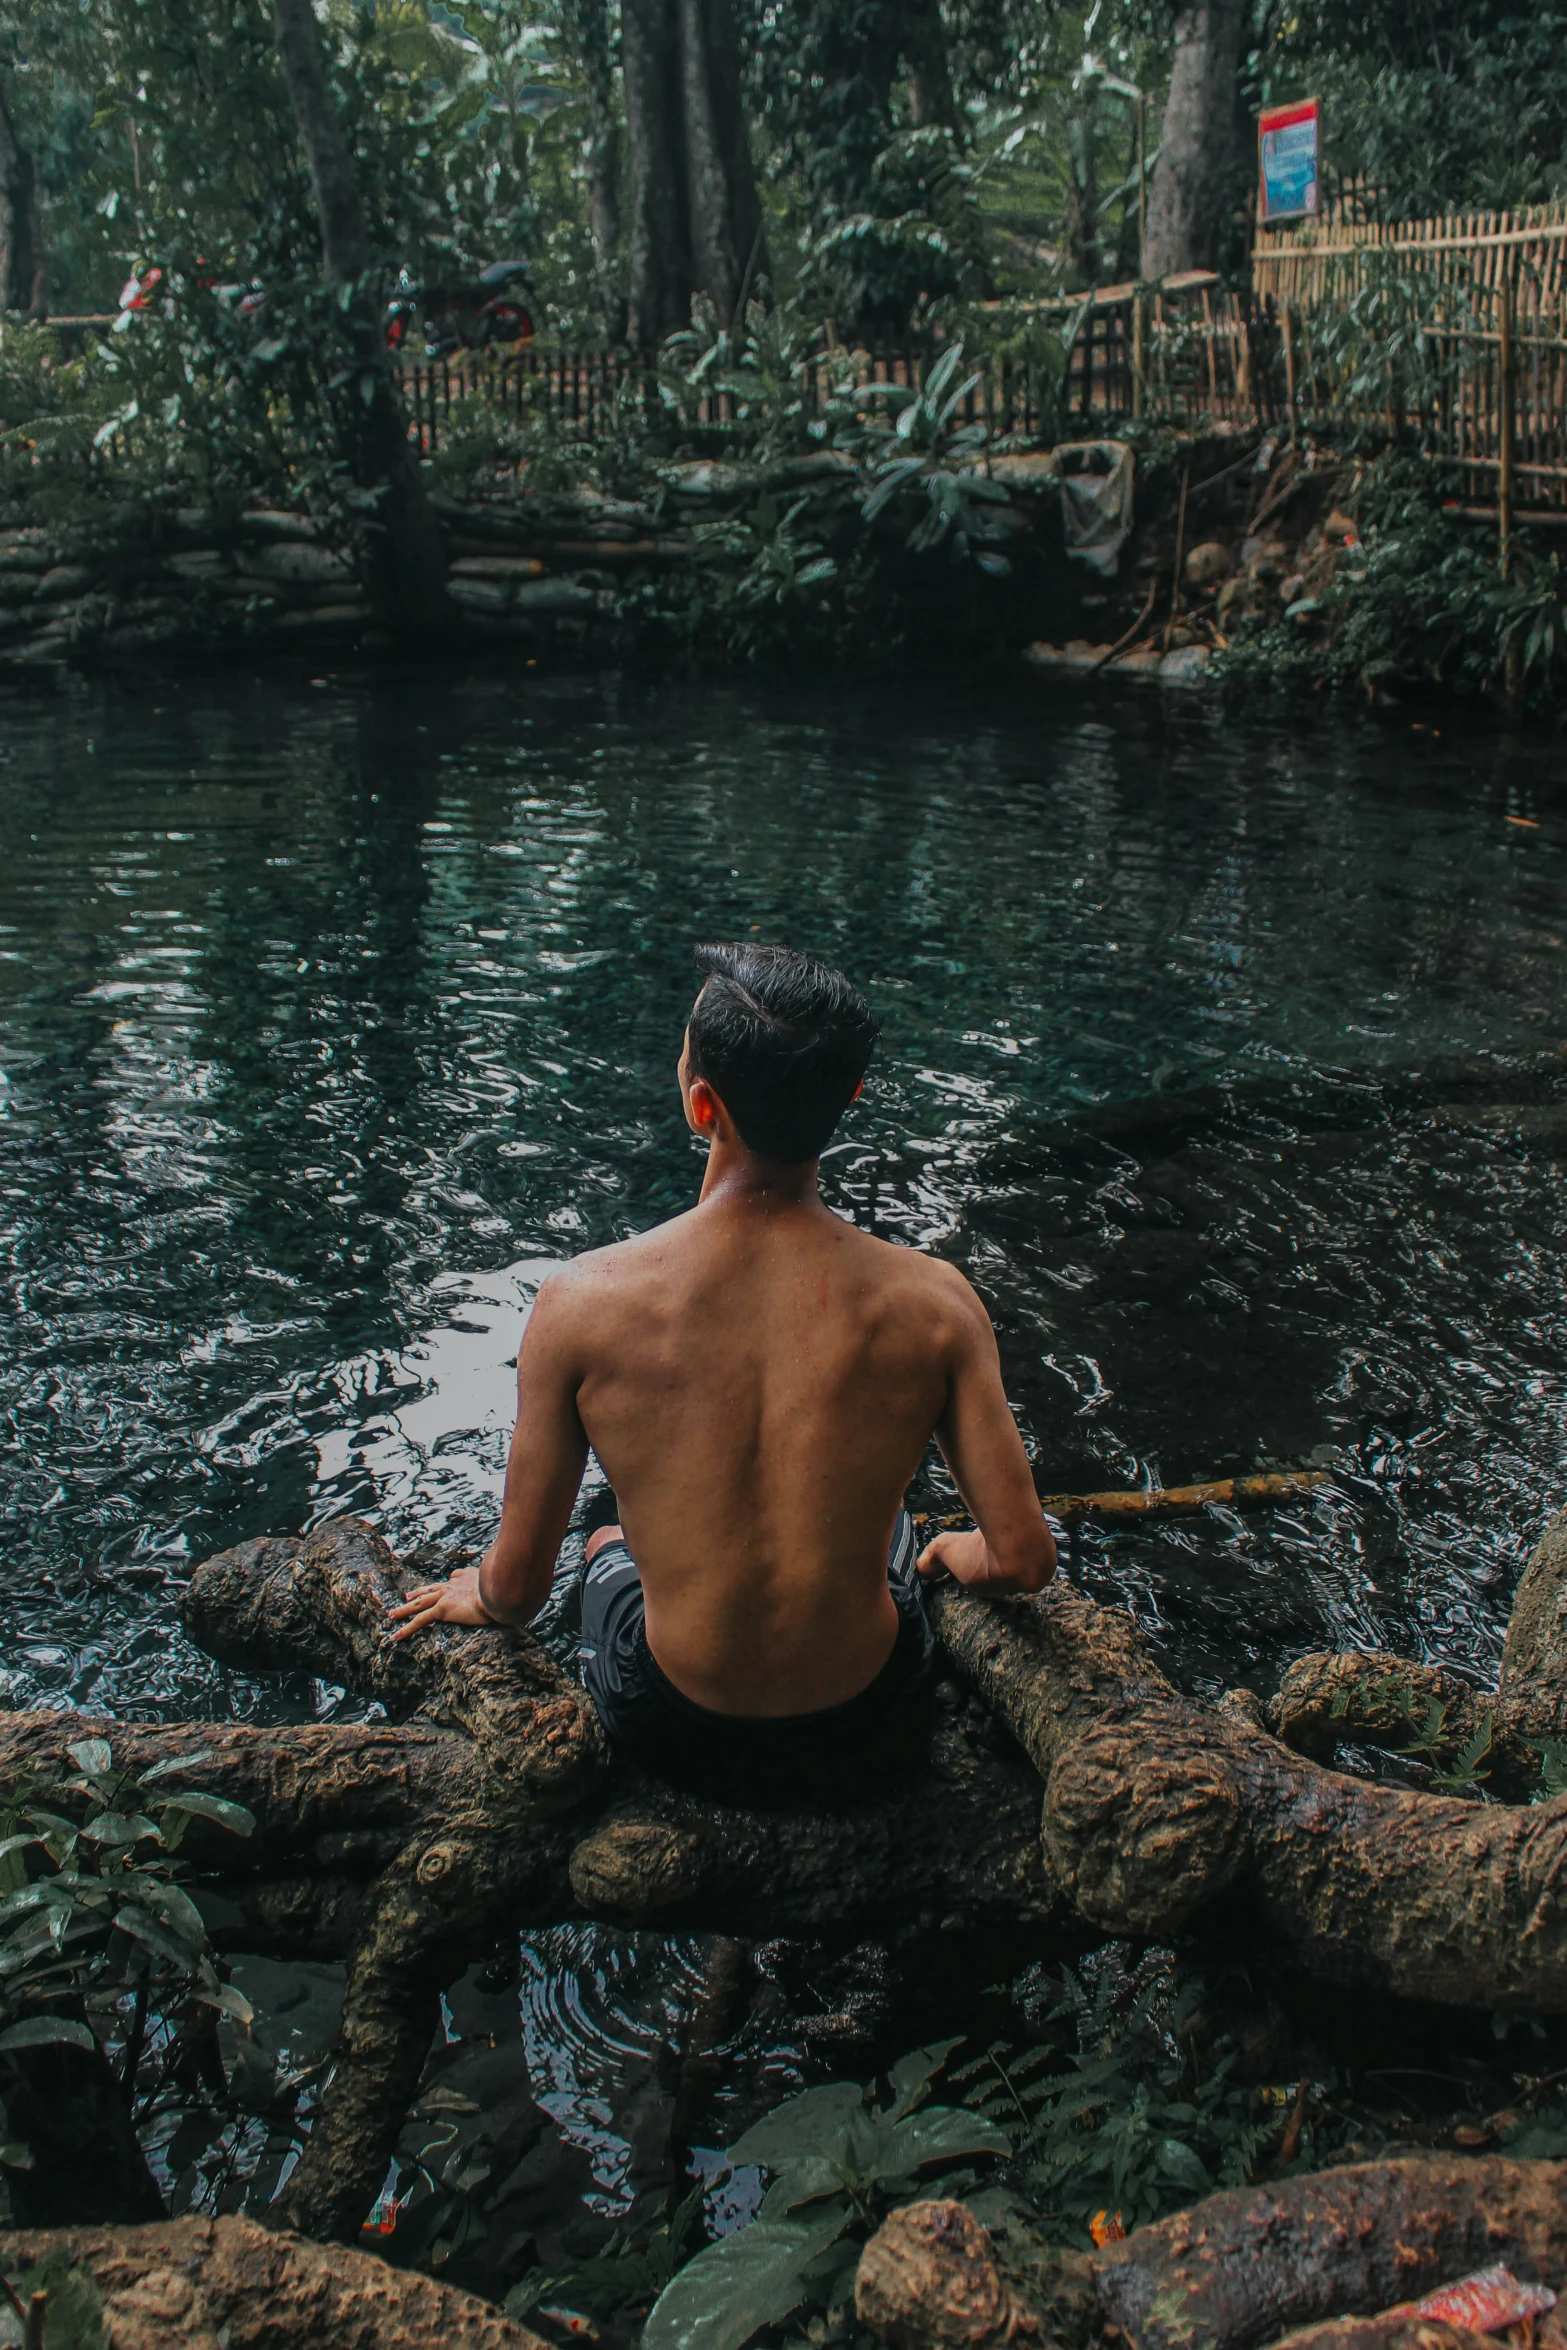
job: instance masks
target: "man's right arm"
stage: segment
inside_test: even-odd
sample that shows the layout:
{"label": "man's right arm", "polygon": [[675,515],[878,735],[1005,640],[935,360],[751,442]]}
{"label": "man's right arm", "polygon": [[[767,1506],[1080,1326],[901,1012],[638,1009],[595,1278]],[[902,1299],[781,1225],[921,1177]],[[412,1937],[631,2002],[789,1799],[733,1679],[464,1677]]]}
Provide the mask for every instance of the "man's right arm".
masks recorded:
{"label": "man's right arm", "polygon": [[944,1269],[954,1324],[949,1361],[947,1404],[935,1435],[963,1500],[976,1523],[976,1531],[939,1533],[919,1557],[919,1571],[928,1575],[944,1568],[966,1586],[997,1592],[1035,1592],[1051,1579],[1056,1565],[1056,1546],[1042,1515],[1023,1443],[1005,1395],[995,1335],[980,1299],[960,1274]]}

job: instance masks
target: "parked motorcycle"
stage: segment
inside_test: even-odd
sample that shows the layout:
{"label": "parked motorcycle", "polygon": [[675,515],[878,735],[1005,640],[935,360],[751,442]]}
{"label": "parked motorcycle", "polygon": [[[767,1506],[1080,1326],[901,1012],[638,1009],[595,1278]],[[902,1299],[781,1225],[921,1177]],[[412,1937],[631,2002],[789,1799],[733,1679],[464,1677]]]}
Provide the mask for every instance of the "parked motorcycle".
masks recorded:
{"label": "parked motorcycle", "polygon": [[490,264],[465,285],[440,287],[422,285],[406,271],[401,274],[385,315],[385,338],[392,353],[407,357],[420,346],[426,356],[441,356],[461,347],[480,348],[501,344],[520,344],[532,339],[536,327],[528,299],[534,295],[526,264],[515,259]]}

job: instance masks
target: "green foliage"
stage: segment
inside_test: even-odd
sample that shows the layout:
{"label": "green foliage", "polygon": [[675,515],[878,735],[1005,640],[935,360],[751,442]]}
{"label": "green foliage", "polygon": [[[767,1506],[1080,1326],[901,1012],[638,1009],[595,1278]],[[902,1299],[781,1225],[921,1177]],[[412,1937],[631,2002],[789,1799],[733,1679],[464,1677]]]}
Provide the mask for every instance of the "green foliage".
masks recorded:
{"label": "green foliage", "polygon": [[977,370],[960,382],[964,346],[949,345],[919,388],[878,383],[862,387],[858,397],[869,408],[886,412],[838,433],[838,444],[857,455],[871,484],[861,509],[868,525],[897,506],[903,509],[906,542],[920,552],[947,543],[958,557],[972,556],[982,570],[1003,576],[1011,567],[996,545],[1018,527],[1005,486],[980,469],[988,436],[985,424],[958,422],[960,408],[983,378]]}
{"label": "green foliage", "polygon": [[44,2260],[22,2270],[11,2280],[12,2289],[25,2309],[40,2292],[45,2298],[42,2350],[105,2350],[111,2336],[102,2293],[89,2267],[61,2246],[47,2255]]}
{"label": "green foliage", "polygon": [[1567,1741],[1543,1741],[1540,1750],[1540,1767],[1538,1784],[1530,1800],[1535,1803],[1545,1802],[1567,1793]]}
{"label": "green foliage", "polygon": [[[1131,1991],[1106,1967],[1091,1990],[1066,1968],[1039,2021],[1073,2024],[1079,2044],[1061,2071],[1057,2046],[1010,2053],[999,2045],[954,2076],[989,2114],[1011,2116],[1018,2168],[1048,2238],[1082,2244],[1091,2217],[1104,2209],[1118,2214],[1127,2231],[1225,2185],[1243,2184],[1252,2176],[1260,2154],[1280,2138],[1284,2115],[1232,2081],[1233,2058],[1225,2054],[1203,2079],[1177,2054],[1181,2025],[1202,1992],[1197,1984],[1173,2002],[1157,1975]],[[1291,2167],[1313,2168],[1314,2137],[1304,2124]]]}
{"label": "green foliage", "polygon": [[565,2271],[551,2272],[537,2267],[505,2296],[505,2314],[522,2321],[540,2304],[554,2304],[605,2319],[626,2315],[642,2318],[691,2256],[691,2240],[698,2228],[706,2181],[698,2181],[671,2216],[639,2241],[628,2231],[616,2231],[599,2254]]}
{"label": "green foliage", "polygon": [[1215,674],[1232,682],[1377,686],[1409,679],[1473,692],[1510,682],[1516,692],[1543,697],[1556,689],[1567,648],[1567,597],[1559,561],[1516,539],[1507,577],[1500,570],[1495,528],[1477,527],[1458,510],[1455,482],[1434,464],[1394,452],[1367,469],[1355,502],[1359,546],[1354,564],[1341,568],[1311,610],[1270,629],[1236,637],[1215,664]]}
{"label": "green foliage", "polygon": [[769,2113],[727,2151],[730,2166],[756,2164],[773,2174],[756,2220],[698,2253],[675,2276],[656,2302],[642,2337],[647,2350],[738,2350],[761,2326],[780,2322],[809,2303],[829,2311],[849,2301],[861,2244],[895,2202],[909,2199],[922,2179],[940,2173],[947,2192],[974,2181],[973,2160],[1011,2154],[1011,2138],[988,2117],[960,2107],[928,2104],[930,2086],[956,2043],[947,2042],[914,2052],[891,2069],[884,2102],[854,2083],[836,2083],[804,2092]]}
{"label": "green foliage", "polygon": [[1308,85],[1322,93],[1334,161],[1340,170],[1362,176],[1379,195],[1378,208],[1387,218],[1413,218],[1455,210],[1502,208],[1545,201],[1567,190],[1567,19],[1557,7],[1531,11],[1465,12],[1440,35],[1408,43],[1385,40],[1386,26],[1363,13],[1346,25],[1296,18],[1285,26],[1272,49],[1273,74],[1283,95]]}
{"label": "green foliage", "polygon": [[[139,1778],[117,1768],[107,1739],[89,1739],[67,1749],[75,1774],[64,1780],[38,1769],[0,1813],[0,2056],[57,2042],[87,2048],[119,2042],[123,2085],[130,2090],[151,2016],[194,2002],[249,2024],[250,2010],[242,1996],[218,1978],[201,1912],[181,1883],[176,1854],[192,1818],[200,1817],[245,1836],[255,1824],[246,1808],[196,1789],[166,1790],[156,1783],[190,1773],[209,1757],[201,1753],[161,1764]],[[28,2164],[25,2147],[0,2146],[0,2161]]]}

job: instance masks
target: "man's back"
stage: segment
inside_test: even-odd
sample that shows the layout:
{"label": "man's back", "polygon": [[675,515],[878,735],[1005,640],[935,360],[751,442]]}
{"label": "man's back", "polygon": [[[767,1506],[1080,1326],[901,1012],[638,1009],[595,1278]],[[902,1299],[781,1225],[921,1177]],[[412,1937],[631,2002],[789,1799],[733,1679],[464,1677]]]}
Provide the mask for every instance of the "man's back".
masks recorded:
{"label": "man's back", "polygon": [[784,1202],[718,1197],[646,1235],[582,1259],[549,1283],[540,1306],[572,1352],[580,1421],[617,1495],[622,1522],[646,1592],[647,1641],[665,1675],[698,1704],[751,1716],[813,1711],[852,1697],[885,1663],[898,1629],[885,1572],[889,1539],[905,1489],[946,1406],[951,1366],[972,1293],[949,1267],[868,1237],[812,1201]]}
{"label": "man's back", "polygon": [[[583,1597],[583,1678],[612,1736],[654,1760],[733,1746],[737,1734],[774,1754],[895,1711],[928,1677],[931,1641],[919,1578],[943,1566],[963,1581],[996,1589],[1037,1589],[1055,1564],[983,1306],[955,1269],[862,1235],[825,1208],[817,1190],[818,1159],[862,1083],[878,1024],[844,976],[783,948],[749,945],[699,949],[709,977],[692,1011],[677,1073],[687,1124],[710,1145],[698,1207],[650,1233],[577,1261],[543,1286],[518,1357],[518,1407],[499,1533],[480,1566],[419,1590],[395,1612],[403,1639],[430,1622],[526,1622],[546,1600],[591,1444],[613,1485],[625,1524],[592,1537]],[[933,1433],[978,1524],[972,1533],[939,1535],[918,1559],[902,1496]]]}

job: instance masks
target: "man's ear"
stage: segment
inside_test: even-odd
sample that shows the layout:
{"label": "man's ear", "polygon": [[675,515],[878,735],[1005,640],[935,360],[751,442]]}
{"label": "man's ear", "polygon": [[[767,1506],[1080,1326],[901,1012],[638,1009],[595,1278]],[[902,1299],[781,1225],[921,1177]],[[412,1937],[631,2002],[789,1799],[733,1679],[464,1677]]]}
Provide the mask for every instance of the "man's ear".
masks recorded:
{"label": "man's ear", "polygon": [[716,1097],[704,1079],[698,1078],[692,1082],[688,1096],[692,1121],[695,1127],[704,1132],[710,1132],[716,1127],[718,1107]]}
{"label": "man's ear", "polygon": [[863,1092],[864,1086],[864,1079],[857,1084],[850,1101],[858,1100]]}

